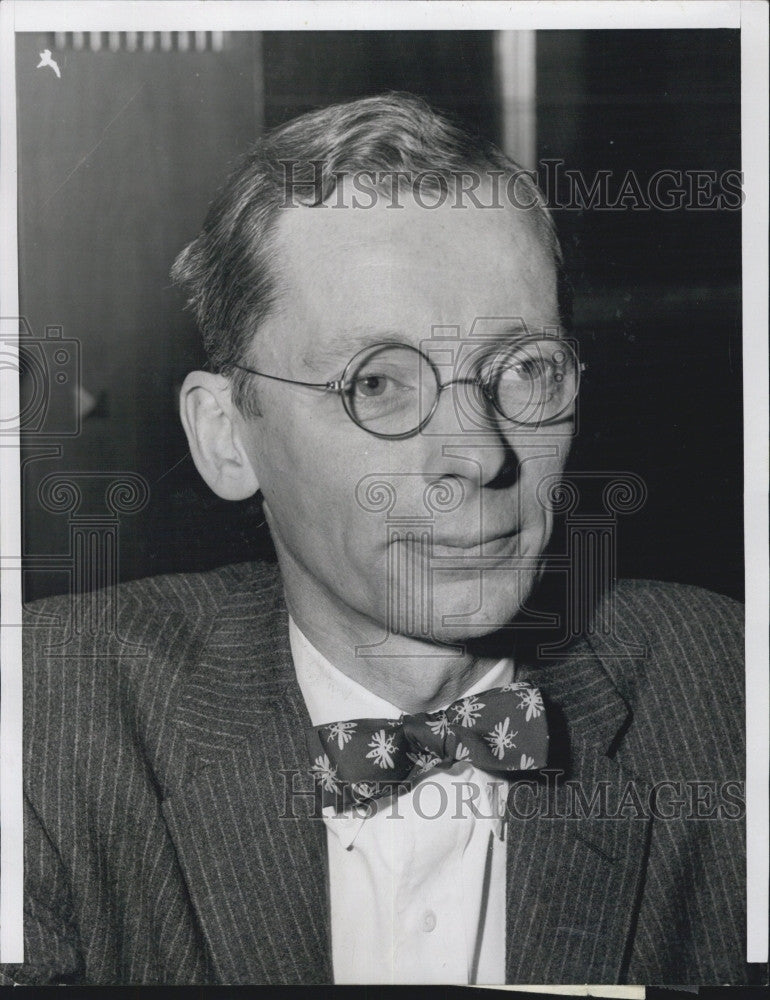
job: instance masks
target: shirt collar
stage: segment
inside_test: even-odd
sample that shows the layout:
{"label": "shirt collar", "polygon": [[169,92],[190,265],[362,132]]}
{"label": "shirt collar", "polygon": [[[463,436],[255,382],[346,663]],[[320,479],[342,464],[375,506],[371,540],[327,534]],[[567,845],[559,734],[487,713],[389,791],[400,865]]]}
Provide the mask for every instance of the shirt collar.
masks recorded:
{"label": "shirt collar", "polygon": [[[338,669],[315,648],[290,616],[289,619],[289,637],[298,683],[310,716],[313,726],[326,725],[336,721],[360,718],[399,718],[403,713],[401,709],[370,691]],[[503,658],[458,697],[466,697],[491,688],[503,686],[513,680],[513,662],[511,658]]]}

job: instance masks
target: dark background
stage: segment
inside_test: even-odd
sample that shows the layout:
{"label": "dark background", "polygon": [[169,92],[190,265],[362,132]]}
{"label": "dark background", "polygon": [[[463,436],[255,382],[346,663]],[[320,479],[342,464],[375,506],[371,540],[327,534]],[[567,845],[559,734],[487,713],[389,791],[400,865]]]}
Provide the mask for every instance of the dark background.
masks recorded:
{"label": "dark background", "polygon": [[[143,51],[75,49],[68,38],[58,49],[53,35],[18,35],[20,311],[38,340],[52,324],[80,343],[81,383],[91,400],[79,434],[63,439],[51,431],[72,422],[74,380],[51,389],[46,430],[24,435],[25,590],[27,599],[66,590],[72,584],[61,564],[69,545],[68,517],[42,508],[36,491],[51,472],[134,471],[151,485],[147,508],[121,519],[119,578],[201,568],[270,552],[257,503],[229,504],[217,500],[197,478],[176,414],[176,392],[186,372],[202,362],[195,325],[167,276],[173,258],[196,233],[214,192],[232,163],[258,132],[309,109],[342,99],[396,89],[416,92],[488,139],[500,139],[501,117],[491,32],[279,32],[229,34],[223,51]],[[740,213],[727,210],[555,211],[574,292],[574,321],[588,368],[581,399],[581,434],[570,461],[573,469],[635,472],[645,480],[649,494],[644,508],[620,522],[618,574],[695,583],[739,598],[743,595]],[[643,181],[659,169],[721,171],[740,168],[739,33],[730,30],[632,31],[540,31],[537,36],[537,152],[589,177],[608,168],[618,179],[632,168]],[[104,487],[85,480],[81,516],[98,516]],[[35,64],[47,46],[62,69],[62,79]]]}

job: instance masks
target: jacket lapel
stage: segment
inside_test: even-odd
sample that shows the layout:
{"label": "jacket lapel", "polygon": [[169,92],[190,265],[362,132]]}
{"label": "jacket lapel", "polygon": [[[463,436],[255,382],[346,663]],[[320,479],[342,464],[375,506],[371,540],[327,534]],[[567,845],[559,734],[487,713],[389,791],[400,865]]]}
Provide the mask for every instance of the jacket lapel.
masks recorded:
{"label": "jacket lapel", "polygon": [[[548,708],[552,740],[551,771],[537,788],[537,812],[533,819],[523,818],[533,810],[534,792],[508,801],[513,815],[508,828],[506,981],[510,983],[594,983],[623,982],[646,865],[651,823],[627,788],[630,781],[643,804],[647,796],[646,784],[610,756],[630,721],[630,709],[587,644],[564,661],[529,672],[528,677],[542,689]],[[595,791],[600,796],[592,811],[589,804]],[[583,806],[575,789],[585,796]]]}
{"label": "jacket lapel", "polygon": [[304,734],[310,722],[297,684],[289,646],[287,615],[277,574],[262,584],[252,582],[228,597],[227,606],[191,670],[178,709],[163,814],[172,837],[209,960],[213,981],[227,984],[284,983],[329,983],[332,979],[328,908],[326,838],[323,820],[313,817],[314,796],[300,793],[311,788]]}

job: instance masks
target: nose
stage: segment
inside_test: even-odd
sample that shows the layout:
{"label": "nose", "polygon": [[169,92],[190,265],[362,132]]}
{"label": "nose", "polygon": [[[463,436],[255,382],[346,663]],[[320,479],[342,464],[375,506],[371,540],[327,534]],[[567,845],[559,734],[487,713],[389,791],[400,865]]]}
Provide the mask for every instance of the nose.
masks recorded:
{"label": "nose", "polygon": [[437,385],[437,397],[434,411],[425,427],[436,421],[443,404],[444,413],[453,413],[456,418],[456,427],[453,433],[466,434],[480,431],[488,433],[496,429],[499,422],[499,417],[491,399],[484,390],[482,384],[478,379],[463,377],[459,377]]}
{"label": "nose", "polygon": [[454,476],[485,486],[505,478],[515,478],[518,459],[509,434],[503,433],[498,416],[490,401],[486,399],[476,381],[468,379],[454,379],[440,385],[434,412],[417,436],[418,446],[421,450],[422,466],[426,474],[426,480],[435,480],[437,475]]}

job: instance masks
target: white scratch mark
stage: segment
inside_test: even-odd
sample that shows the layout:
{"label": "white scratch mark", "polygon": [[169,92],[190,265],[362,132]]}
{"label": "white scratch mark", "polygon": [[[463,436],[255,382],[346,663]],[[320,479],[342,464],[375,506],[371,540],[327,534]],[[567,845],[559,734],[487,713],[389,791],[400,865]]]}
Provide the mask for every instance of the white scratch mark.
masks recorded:
{"label": "white scratch mark", "polygon": [[47,207],[50,202],[75,173],[97,149],[104,139],[108,131],[116,121],[137,97],[146,84],[142,83],[134,93],[109,121],[103,129],[99,139],[83,156],[45,202],[43,207]]}

